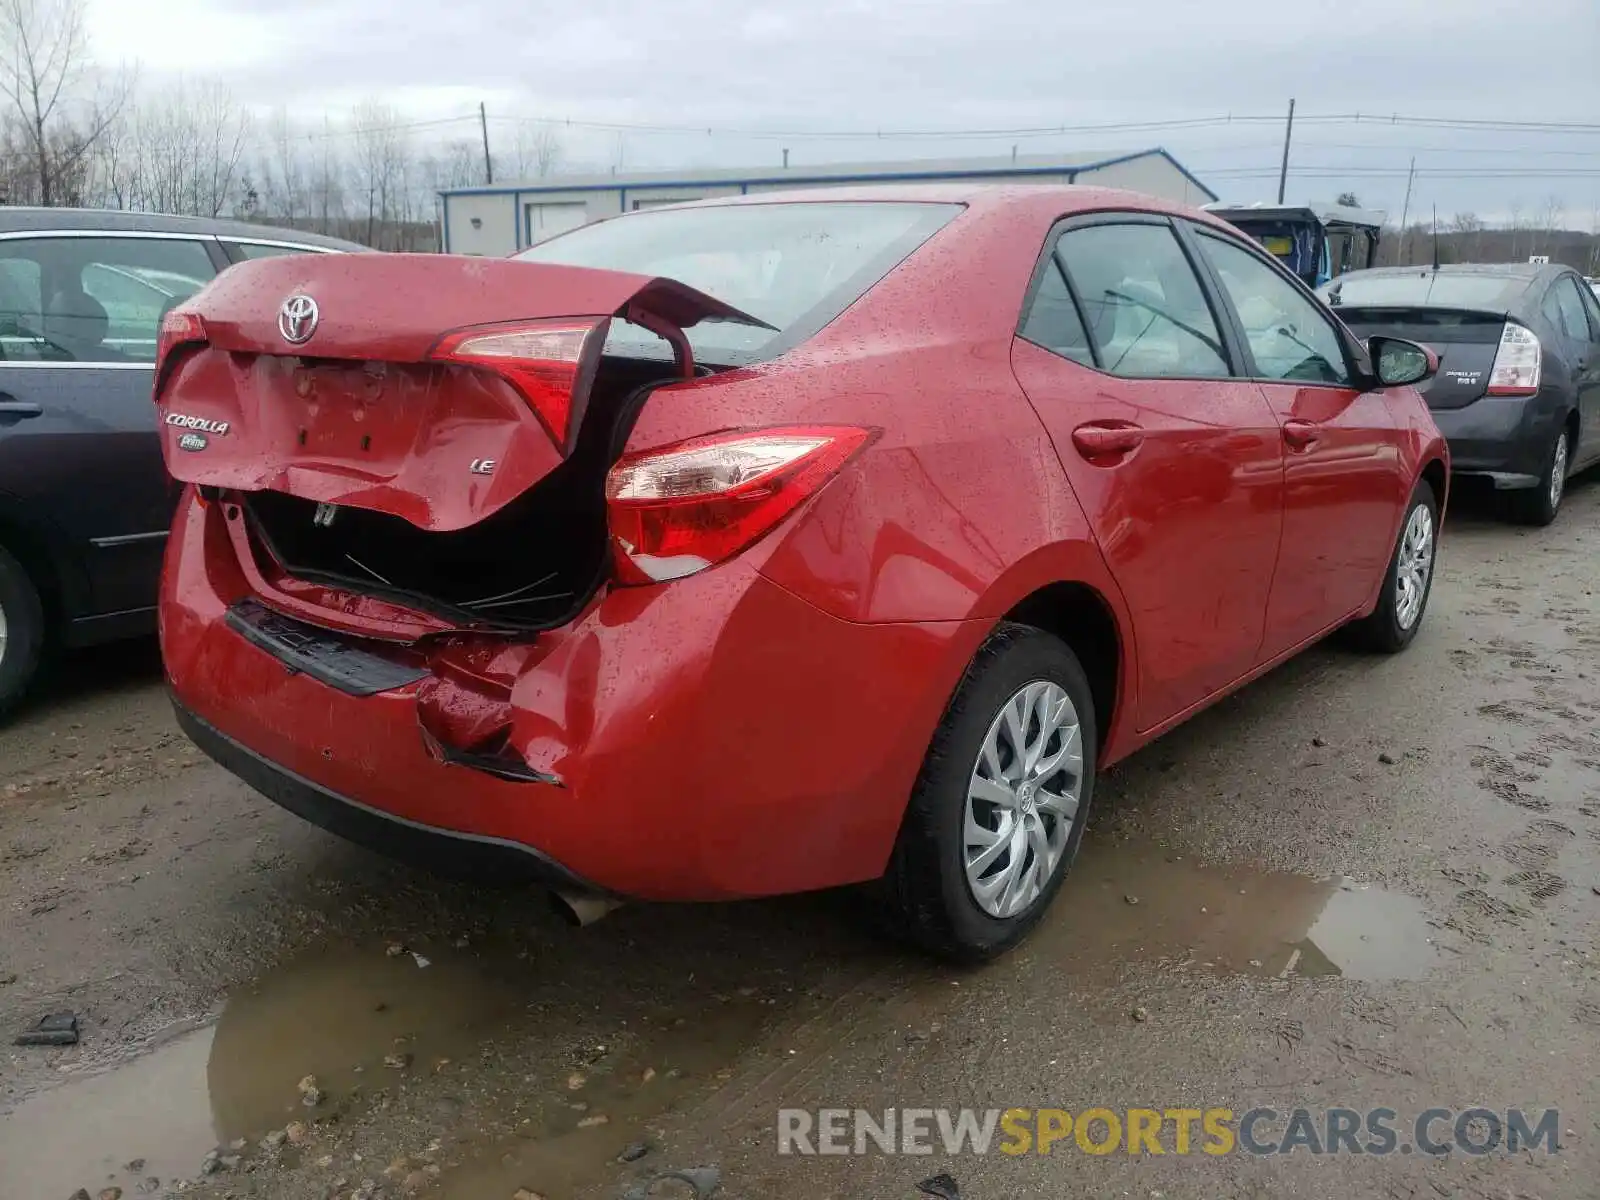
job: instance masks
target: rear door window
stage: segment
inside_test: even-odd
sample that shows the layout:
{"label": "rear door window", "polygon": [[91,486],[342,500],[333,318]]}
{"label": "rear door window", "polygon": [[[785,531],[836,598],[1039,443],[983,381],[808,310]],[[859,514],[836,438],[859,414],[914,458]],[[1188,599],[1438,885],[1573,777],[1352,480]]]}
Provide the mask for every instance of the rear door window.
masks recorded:
{"label": "rear door window", "polygon": [[1059,240],[1055,251],[1071,282],[1101,369],[1111,374],[1139,378],[1198,378],[1228,376],[1230,368],[1219,329],[1196,274],[1173,231],[1166,224],[1130,223],[1097,224],[1068,230]]}
{"label": "rear door window", "polygon": [[1600,342],[1600,298],[1597,298],[1594,287],[1586,285],[1578,289],[1591,325],[1593,339]]}
{"label": "rear door window", "polygon": [[1046,262],[1045,270],[1019,331],[1023,338],[1056,354],[1087,366],[1095,366],[1094,359],[1088,336],[1056,255],[1052,252]]}
{"label": "rear door window", "polygon": [[153,364],[159,325],[165,313],[203,288],[216,272],[203,241],[195,238],[142,238],[110,236],[54,236],[0,240],[0,351],[6,361],[115,364]]}
{"label": "rear door window", "polygon": [[1558,313],[1557,324],[1574,342],[1584,343],[1592,338],[1585,306],[1575,277],[1568,275],[1559,279],[1552,288],[1550,293]]}

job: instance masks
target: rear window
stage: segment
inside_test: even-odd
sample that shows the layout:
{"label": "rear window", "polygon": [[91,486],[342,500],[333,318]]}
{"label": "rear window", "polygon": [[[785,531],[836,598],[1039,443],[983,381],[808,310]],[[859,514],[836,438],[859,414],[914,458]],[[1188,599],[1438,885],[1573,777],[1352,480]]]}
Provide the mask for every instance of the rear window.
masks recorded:
{"label": "rear window", "polygon": [[1344,276],[1325,285],[1319,291],[1334,309],[1425,306],[1488,309],[1503,312],[1509,308],[1526,288],[1526,280],[1493,275],[1437,273],[1420,269],[1416,273]]}
{"label": "rear window", "polygon": [[[951,204],[861,202],[789,202],[639,212],[574,229],[516,255],[519,260],[618,270],[674,279],[772,325],[771,330],[719,320],[702,321],[687,331],[697,358],[713,363],[740,364],[771,355],[810,336],[841,312],[962,210]],[[634,354],[664,343],[647,331],[617,322],[607,348]]]}

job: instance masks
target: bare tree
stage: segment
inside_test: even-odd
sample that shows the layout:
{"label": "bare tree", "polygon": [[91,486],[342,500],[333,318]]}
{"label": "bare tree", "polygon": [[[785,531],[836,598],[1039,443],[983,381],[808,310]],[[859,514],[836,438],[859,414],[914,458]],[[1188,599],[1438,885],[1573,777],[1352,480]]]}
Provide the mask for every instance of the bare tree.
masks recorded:
{"label": "bare tree", "polygon": [[563,148],[559,137],[553,129],[524,122],[519,125],[514,143],[515,175],[517,179],[542,179],[552,174],[557,170],[563,156]]}
{"label": "bare tree", "polygon": [[1509,229],[1512,235],[1511,242],[1511,257],[1514,262],[1518,259],[1519,238],[1522,227],[1522,206],[1520,200],[1513,200],[1509,207]]}
{"label": "bare tree", "polygon": [[367,201],[366,243],[377,247],[382,228],[404,217],[397,207],[403,200],[410,153],[400,118],[393,108],[374,101],[368,101],[358,106],[352,114],[351,131],[354,141],[354,176]]}
{"label": "bare tree", "polygon": [[1564,213],[1564,202],[1557,196],[1551,195],[1546,198],[1541,206],[1539,220],[1541,229],[1545,235],[1545,249],[1548,254],[1553,243]]}
{"label": "bare tree", "polygon": [[308,187],[302,149],[305,139],[298,137],[286,110],[281,107],[270,116],[267,126],[268,153],[258,166],[263,206],[274,215],[291,224],[307,214],[309,205]]}
{"label": "bare tree", "polygon": [[333,141],[337,132],[329,118],[325,118],[311,172],[310,195],[312,210],[316,217],[318,231],[325,234],[332,233],[335,221],[343,220],[347,214],[344,184],[345,172],[344,165],[335,152]]}
{"label": "bare tree", "polygon": [[70,181],[78,199],[86,188],[86,156],[115,122],[126,95],[127,79],[116,79],[100,89],[75,121],[69,108],[90,85],[85,0],[0,0],[0,90],[20,119],[22,138],[32,164],[31,183],[39,203],[47,206],[61,202]]}

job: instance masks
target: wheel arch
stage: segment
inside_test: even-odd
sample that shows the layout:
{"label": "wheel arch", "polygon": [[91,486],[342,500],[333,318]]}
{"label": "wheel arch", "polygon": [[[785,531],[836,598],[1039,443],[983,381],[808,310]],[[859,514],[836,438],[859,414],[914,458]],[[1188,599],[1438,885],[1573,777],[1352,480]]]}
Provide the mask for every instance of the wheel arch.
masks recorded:
{"label": "wheel arch", "polygon": [[1104,752],[1118,713],[1118,703],[1124,691],[1124,639],[1111,604],[1095,587],[1079,581],[1063,580],[1041,586],[1014,604],[1002,620],[1038,628],[1062,640],[1072,649],[1087,677],[1094,703],[1098,749]]}
{"label": "wheel arch", "polygon": [[1442,457],[1435,456],[1425,462],[1420,473],[1420,479],[1429,484],[1434,494],[1441,518],[1446,509],[1449,484],[1449,469]]}
{"label": "wheel arch", "polygon": [[75,608],[75,603],[82,598],[74,589],[75,582],[52,546],[50,537],[34,523],[24,519],[0,497],[0,547],[19,563],[37,592],[45,614],[46,625],[53,633]]}

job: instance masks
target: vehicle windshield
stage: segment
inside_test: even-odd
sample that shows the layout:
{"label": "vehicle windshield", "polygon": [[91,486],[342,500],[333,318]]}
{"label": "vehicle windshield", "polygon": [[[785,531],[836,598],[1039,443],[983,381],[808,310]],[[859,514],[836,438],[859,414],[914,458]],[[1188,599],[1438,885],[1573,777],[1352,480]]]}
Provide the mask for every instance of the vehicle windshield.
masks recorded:
{"label": "vehicle windshield", "polygon": [[1487,274],[1458,274],[1421,269],[1414,272],[1398,274],[1350,275],[1333,280],[1319,291],[1332,307],[1371,308],[1426,307],[1484,309],[1505,312],[1526,287],[1526,280]]}
{"label": "vehicle windshield", "polygon": [[[832,201],[713,206],[640,212],[580,227],[516,254],[517,260],[617,270],[674,279],[769,324],[767,328],[720,320],[704,320],[686,331],[698,360],[734,366],[767,357],[809,337],[845,309],[959,212],[960,204]],[[665,344],[648,330],[616,321],[606,347],[612,353],[660,353]]]}

